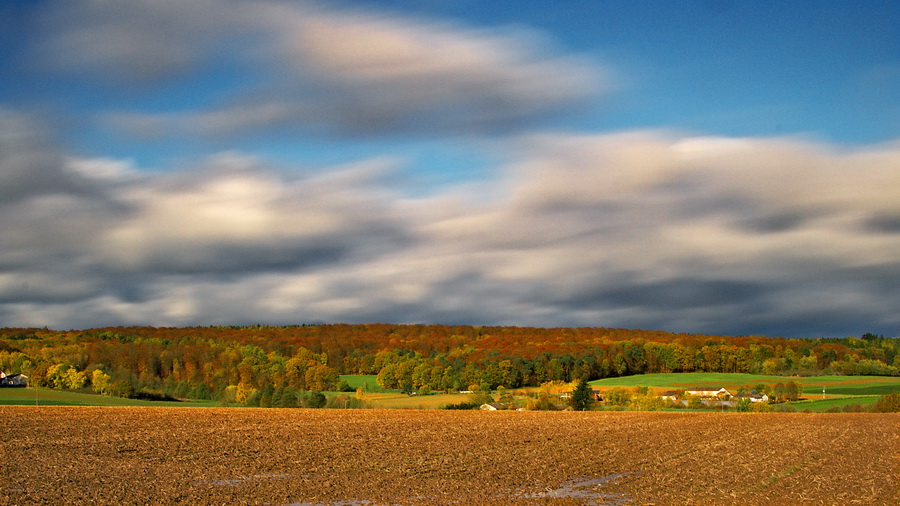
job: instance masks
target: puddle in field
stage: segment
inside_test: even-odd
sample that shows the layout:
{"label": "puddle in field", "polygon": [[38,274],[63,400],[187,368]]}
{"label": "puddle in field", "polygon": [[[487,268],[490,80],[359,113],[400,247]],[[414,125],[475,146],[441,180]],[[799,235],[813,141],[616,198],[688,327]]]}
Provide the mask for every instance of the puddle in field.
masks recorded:
{"label": "puddle in field", "polygon": [[[580,500],[587,505],[624,505],[633,501],[624,494],[604,492],[602,488],[615,480],[628,476],[634,473],[618,473],[600,477],[586,477],[569,480],[557,488],[538,492],[517,494],[519,498],[534,499],[555,498]],[[270,473],[216,480],[205,480],[197,483],[200,484],[217,486],[238,487],[254,481],[291,478],[290,474],[282,474]],[[338,500],[326,502],[294,502],[284,506],[368,506],[376,504],[368,500],[354,500]]]}
{"label": "puddle in field", "polygon": [[632,500],[623,494],[603,492],[602,487],[615,480],[627,476],[632,473],[618,473],[606,476],[593,478],[577,478],[566,482],[558,488],[541,492],[524,494],[524,498],[553,498],[580,499],[586,504],[603,504],[620,505],[628,503]]}

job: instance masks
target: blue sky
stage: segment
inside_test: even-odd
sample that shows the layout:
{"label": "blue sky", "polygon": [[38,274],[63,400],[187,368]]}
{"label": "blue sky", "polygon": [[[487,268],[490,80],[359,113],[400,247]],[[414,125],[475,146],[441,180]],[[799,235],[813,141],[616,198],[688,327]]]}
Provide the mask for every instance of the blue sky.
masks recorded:
{"label": "blue sky", "polygon": [[690,332],[800,336],[900,335],[900,93],[900,10],[895,2],[298,2],[10,2],[0,12],[0,325],[71,328],[126,324],[177,325],[238,323],[397,322],[628,327]]}

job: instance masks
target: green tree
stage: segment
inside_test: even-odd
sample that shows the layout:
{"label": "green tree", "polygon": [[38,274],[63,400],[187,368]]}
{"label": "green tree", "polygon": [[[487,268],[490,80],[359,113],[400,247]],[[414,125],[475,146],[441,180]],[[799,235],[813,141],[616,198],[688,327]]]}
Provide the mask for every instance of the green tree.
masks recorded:
{"label": "green tree", "polygon": [[489,404],[494,402],[495,400],[491,392],[489,385],[485,383],[480,385],[475,391],[474,389],[474,395],[470,396],[471,401],[469,402],[477,403],[479,406],[483,404]]}
{"label": "green tree", "polygon": [[112,395],[119,397],[126,398],[130,398],[134,397],[135,393],[135,389],[130,380],[121,379],[113,383],[111,391]]}
{"label": "green tree", "polygon": [[788,401],[797,401],[801,397],[803,390],[802,383],[792,381],[788,381],[785,385],[785,396]]}
{"label": "green tree", "polygon": [[305,397],[304,402],[304,406],[308,408],[322,408],[326,406],[327,402],[326,396],[322,393],[318,391],[314,391],[308,393]]}
{"label": "green tree", "polygon": [[594,398],[592,389],[586,380],[582,378],[578,383],[572,393],[570,400],[570,405],[577,411],[585,411],[590,410],[594,403]]}

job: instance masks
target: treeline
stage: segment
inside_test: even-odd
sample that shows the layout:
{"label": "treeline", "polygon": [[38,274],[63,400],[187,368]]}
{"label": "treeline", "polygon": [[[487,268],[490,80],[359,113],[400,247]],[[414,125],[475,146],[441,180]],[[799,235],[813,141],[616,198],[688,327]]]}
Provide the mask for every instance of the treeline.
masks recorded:
{"label": "treeline", "polygon": [[471,384],[486,388],[536,386],[552,380],[567,382],[582,378],[593,379],[647,373],[692,372],[734,372],[789,375],[838,374],[859,375],[900,375],[898,339],[869,334],[837,339],[787,339],[756,336],[728,337],[603,328],[542,328],[375,324],[371,325],[340,325],[165,328],[129,327],[60,331],[45,329],[0,329],[0,368],[8,374],[24,373],[34,385],[56,388],[89,389],[108,395],[211,399],[250,405],[274,405],[311,402],[305,392],[348,390],[340,374],[377,375],[378,385],[385,389],[448,391],[470,389]]}

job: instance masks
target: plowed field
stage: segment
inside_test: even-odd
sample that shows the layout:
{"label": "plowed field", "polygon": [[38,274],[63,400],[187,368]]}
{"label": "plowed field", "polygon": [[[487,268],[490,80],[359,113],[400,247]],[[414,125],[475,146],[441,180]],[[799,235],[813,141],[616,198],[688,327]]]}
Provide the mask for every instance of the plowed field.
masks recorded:
{"label": "plowed field", "polygon": [[508,504],[798,504],[899,504],[900,499],[900,414],[815,414],[496,412],[369,410],[303,410],[200,408],[28,407],[0,406],[0,460],[2,467],[0,494],[3,504],[151,503],[220,504],[405,504],[409,503]]}

